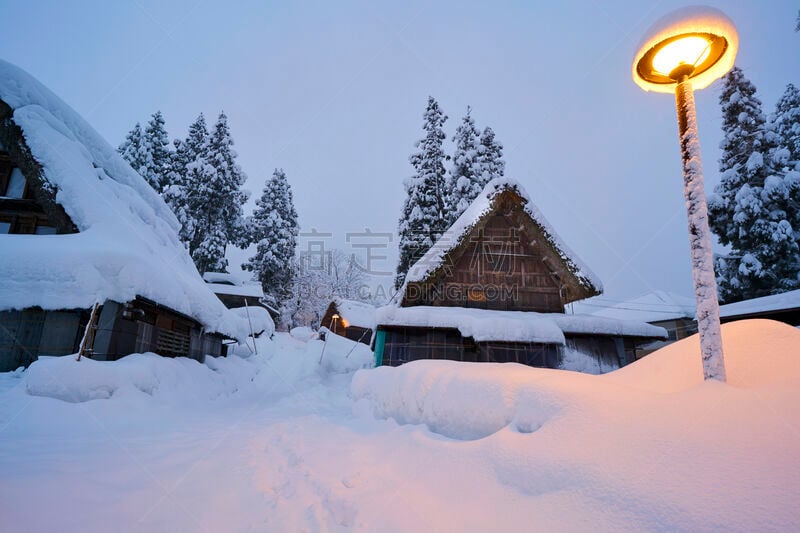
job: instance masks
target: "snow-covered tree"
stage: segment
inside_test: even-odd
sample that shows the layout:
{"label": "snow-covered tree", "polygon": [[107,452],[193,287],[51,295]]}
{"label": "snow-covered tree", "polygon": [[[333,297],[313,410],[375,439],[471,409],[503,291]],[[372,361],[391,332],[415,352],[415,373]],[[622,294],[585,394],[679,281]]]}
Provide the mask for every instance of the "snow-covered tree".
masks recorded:
{"label": "snow-covered tree", "polygon": [[302,254],[298,257],[297,270],[292,297],[287,306],[287,314],[290,318],[289,323],[293,326],[329,326],[319,323],[328,305],[336,297],[360,301],[369,301],[370,296],[367,290],[367,280],[365,272],[358,264],[353,254],[348,254],[338,249],[332,249],[319,256],[315,252]]}
{"label": "snow-covered tree", "polygon": [[453,140],[455,144],[451,167],[447,177],[446,214],[448,226],[452,224],[464,211],[483,189],[482,178],[480,134],[471,115],[471,108],[468,106],[466,115],[462,119],[461,123],[457,128]]}
{"label": "snow-covered tree", "polygon": [[164,192],[164,199],[171,208],[181,224],[180,238],[188,248],[192,249],[192,245],[201,212],[203,198],[197,193],[192,184],[197,183],[204,183],[210,180],[210,169],[208,164],[208,150],[209,134],[204,116],[201,112],[198,117],[189,127],[188,134],[185,140],[175,139],[173,143],[175,148],[171,155],[167,181],[169,185]]}
{"label": "snow-covered tree", "polygon": [[788,84],[784,93],[779,100],[776,106],[776,111],[773,119],[774,131],[777,137],[777,143],[782,147],[788,150],[788,160],[785,164],[794,168],[800,163],[800,91],[792,84]]}
{"label": "snow-covered tree", "polygon": [[149,166],[145,178],[151,183],[157,184],[156,190],[161,194],[168,185],[168,174],[170,169],[171,157],[168,135],[165,128],[165,122],[161,111],[156,111],[151,117],[144,131],[145,148],[149,151]]}
{"label": "snow-covered tree", "polygon": [[138,122],[117,150],[131,165],[157,192],[162,193],[168,185],[168,175],[171,157],[168,138],[162,113],[157,110],[151,117],[144,130]]}
{"label": "snow-covered tree", "polygon": [[283,307],[292,296],[297,268],[295,257],[299,227],[291,189],[283,169],[275,169],[273,175],[267,180],[261,196],[256,203],[257,207],[248,221],[252,240],[257,246],[255,255],[241,266],[245,269],[254,272],[261,283],[265,294]]}
{"label": "snow-covered tree", "polygon": [[185,188],[187,211],[194,225],[189,246],[189,252],[201,273],[209,271],[225,271],[227,264],[225,252],[227,246],[231,241],[241,242],[244,225],[242,206],[250,195],[240,189],[247,177],[235,161],[237,153],[232,149],[233,142],[227,122],[227,118],[223,111],[219,116],[212,132],[208,135],[205,147],[190,146],[190,139],[187,139],[187,150],[199,149],[200,153],[188,164]]}
{"label": "snow-covered tree", "polygon": [[446,137],[442,127],[447,119],[434,98],[429,96],[424,118],[423,129],[426,135],[416,143],[417,151],[410,156],[410,161],[415,173],[404,181],[406,197],[399,223],[399,261],[395,283],[396,287],[401,286],[411,265],[425,253],[448,227],[445,209],[445,169],[444,164],[446,157],[443,148],[443,142]]}
{"label": "snow-covered tree", "polygon": [[148,149],[144,131],[141,127],[140,123],[137,122],[132,130],[127,134],[125,139],[122,144],[118,147],[118,151],[134,170],[147,180],[154,189],[158,190],[159,185],[157,181],[152,181],[148,175],[148,170],[152,165],[151,153]]}
{"label": "snow-covered tree", "polygon": [[786,150],[780,147],[781,140],[768,125],[754,86],[743,74],[739,68],[734,67],[724,78],[720,101],[722,109],[724,138],[721,144],[723,155],[720,161],[721,180],[709,202],[709,224],[722,243],[732,248],[729,256],[718,258],[715,264],[721,301],[727,302],[758,297],[798,287],[798,251],[797,236],[788,217],[793,185],[785,181],[780,168]]}
{"label": "snow-covered tree", "polygon": [[503,158],[503,145],[496,138],[493,129],[487,126],[481,134],[480,143],[480,166],[480,181],[483,187],[493,179],[503,177],[505,169],[505,162]]}

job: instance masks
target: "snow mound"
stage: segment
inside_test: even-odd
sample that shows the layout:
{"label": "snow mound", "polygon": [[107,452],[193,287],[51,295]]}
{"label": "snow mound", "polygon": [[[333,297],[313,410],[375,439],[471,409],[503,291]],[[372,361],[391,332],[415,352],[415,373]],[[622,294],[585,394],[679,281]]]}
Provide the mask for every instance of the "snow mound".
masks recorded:
{"label": "snow mound", "polygon": [[569,381],[578,383],[591,376],[575,373],[533,368],[513,363],[504,364],[425,360],[411,362],[398,367],[382,367],[356,373],[351,384],[351,394],[355,400],[366,400],[376,418],[392,418],[402,424],[425,424],[431,431],[456,439],[476,439],[490,435],[511,424],[518,432],[527,433],[535,431],[570,402],[552,385]]}
{"label": "snow mound", "polygon": [[312,328],[305,326],[295,327],[290,330],[290,335],[296,339],[304,341],[307,341],[311,339],[315,336],[315,332]]}
{"label": "snow mound", "polygon": [[275,331],[275,324],[270,314],[264,307],[257,306],[244,307],[231,309],[232,312],[252,325],[253,332],[257,335],[264,335],[267,337],[271,336]]}
{"label": "snow mound", "polygon": [[317,340],[309,340],[309,348],[318,344],[323,369],[331,373],[346,373],[361,369],[374,367],[375,358],[373,353],[368,346],[362,343],[353,341],[344,337],[334,334],[325,328],[320,329],[325,332],[325,341]]}
{"label": "snow mound", "polygon": [[[800,330],[780,322],[762,319],[753,319],[722,324],[722,337],[727,379],[729,385],[742,388],[760,387],[797,378],[800,374]],[[606,375],[602,378],[614,383],[665,393],[681,391],[703,383],[703,375],[700,352],[699,335],[696,334],[661,349],[628,366]]]}
{"label": "snow mound", "polygon": [[85,357],[78,361],[74,355],[59,357],[41,357],[23,372],[8,373],[9,377],[1,382],[10,388],[21,380],[28,395],[47,397],[73,403],[102,399],[143,398],[149,406],[156,398],[158,403],[182,404],[212,401],[237,395],[283,394],[297,391],[303,381],[320,379],[334,374],[345,374],[374,365],[374,356],[367,346],[330,333],[326,343],[320,340],[300,341],[285,333],[276,333],[272,339],[263,335],[255,340],[258,354],[248,345],[231,346],[229,357],[206,357],[204,364],[188,358],[166,358],[153,353],[132,354],[116,361],[97,361]]}
{"label": "snow mound", "polygon": [[52,357],[41,357],[24,372],[24,382],[28,394],[53,398],[68,402],[77,403],[126,395],[138,392],[164,399],[176,400],[181,403],[195,399],[213,399],[234,393],[242,381],[249,381],[257,372],[257,367],[237,357],[225,358],[207,357],[205,365],[189,358],[167,358],[151,353],[129,355],[117,361],[96,361],[84,357],[78,362],[74,356]]}
{"label": "snow mound", "polygon": [[[356,373],[351,383],[351,394],[355,400],[365,403],[376,418],[392,418],[402,424],[424,424],[432,431],[456,439],[474,439],[491,435],[508,426],[522,433],[534,431],[563,411],[596,409],[596,403],[610,409],[615,405],[625,413],[637,399],[654,393],[677,392],[704,384],[697,335],[673,344],[627,367],[601,376],[558,370],[533,368],[513,363],[498,364],[427,360],[408,363],[398,367],[381,367]],[[729,384],[740,388],[753,388],[779,383],[800,381],[800,331],[788,325],[768,320],[749,320],[723,325],[723,341],[727,346],[726,361]],[[585,362],[572,358],[570,365],[579,366]],[[720,385],[715,381],[707,386]]]}

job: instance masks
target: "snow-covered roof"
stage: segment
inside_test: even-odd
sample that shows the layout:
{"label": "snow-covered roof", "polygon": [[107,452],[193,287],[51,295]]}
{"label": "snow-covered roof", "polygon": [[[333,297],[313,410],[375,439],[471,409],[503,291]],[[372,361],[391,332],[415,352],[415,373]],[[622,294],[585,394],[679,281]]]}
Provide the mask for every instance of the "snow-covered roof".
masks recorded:
{"label": "snow-covered roof", "polygon": [[223,305],[203,281],[178,236],[179,223],[162,199],[83,118],[34,78],[14,65],[0,60],[0,98],[12,111],[11,119],[21,130],[25,145],[42,170],[36,177],[71,219],[80,233],[57,235],[0,235],[0,310],[19,309],[36,306],[46,309],[89,308],[94,302],[110,299],[126,303],[141,295],[194,318],[210,330],[241,339],[247,335],[247,324]]}
{"label": "snow-covered roof", "polygon": [[478,342],[494,341],[517,342],[529,342],[553,344],[565,344],[564,334],[588,334],[662,338],[666,337],[666,331],[662,328],[642,322],[599,317],[588,315],[569,315],[558,313],[543,313],[512,311],[502,311],[455,307],[427,306],[399,307],[391,305],[376,309],[377,324],[384,326],[402,326],[458,329],[462,336],[471,337]]}
{"label": "snow-covered roof", "polygon": [[626,301],[607,307],[599,309],[596,307],[602,304],[589,300],[576,305],[576,307],[587,307],[589,313],[595,316],[627,320],[633,320],[645,322],[654,322],[684,318],[694,319],[696,307],[694,299],[660,290],[656,290]]}
{"label": "snow-covered roof", "polygon": [[780,311],[800,309],[800,290],[796,290],[742,301],[720,306],[720,316],[724,318],[757,314],[768,312]]}
{"label": "snow-covered roof", "polygon": [[461,244],[475,226],[495,209],[495,201],[502,192],[509,190],[514,191],[522,200],[524,210],[539,227],[548,243],[563,261],[569,272],[575,276],[578,282],[590,292],[601,293],[603,289],[601,281],[569,247],[563,242],[543,215],[533,203],[524,189],[517,181],[507,178],[496,178],[488,183],[481,193],[455,222],[419,260],[409,269],[404,284],[395,297],[395,301],[401,301],[409,283],[424,282],[442,266],[448,253]]}
{"label": "snow-covered roof", "polygon": [[376,322],[376,308],[368,303],[340,298],[335,298],[334,301],[337,310],[341,317],[350,325],[363,328],[374,329]]}
{"label": "snow-covered roof", "polygon": [[253,283],[252,284],[232,285],[225,283],[207,283],[207,285],[215,294],[219,294],[236,296],[251,297],[254,302],[260,300],[264,295],[261,285]]}
{"label": "snow-covered roof", "polygon": [[218,294],[249,297],[253,298],[254,302],[264,297],[263,289],[260,283],[245,281],[238,277],[232,274],[220,272],[207,272],[203,274],[203,278],[214,293]]}
{"label": "snow-covered roof", "polygon": [[208,283],[226,283],[232,285],[242,285],[243,281],[238,277],[230,273],[224,272],[205,272],[202,276],[204,280]]}

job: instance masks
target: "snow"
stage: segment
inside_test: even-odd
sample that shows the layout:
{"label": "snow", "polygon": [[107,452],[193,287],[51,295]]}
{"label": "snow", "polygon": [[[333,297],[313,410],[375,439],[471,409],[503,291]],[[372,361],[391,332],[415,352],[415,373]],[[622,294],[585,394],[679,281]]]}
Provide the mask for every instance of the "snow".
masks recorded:
{"label": "snow", "polygon": [[[0,374],[0,511],[5,529],[31,531],[184,530],[355,531],[486,531],[531,529],[582,531],[790,531],[799,522],[800,464],[797,460],[800,389],[800,331],[775,321],[739,321],[724,326],[729,384],[702,380],[698,337],[686,338],[623,369],[601,376],[523,366],[430,361],[351,372],[356,343],[330,335],[321,366],[322,340],[300,341],[285,333],[258,339],[258,354],[206,359],[206,363],[136,354],[112,363],[69,358],[43,359],[23,372]],[[90,399],[109,384],[110,397]],[[52,398],[68,391],[70,402]],[[29,386],[46,395],[30,395]]]}
{"label": "snow", "polygon": [[260,301],[264,296],[263,290],[260,284],[256,283],[249,283],[238,285],[232,285],[225,283],[208,282],[207,284],[210,289],[216,294],[232,295],[236,296],[251,297],[253,303]]}
{"label": "snow", "polygon": [[269,337],[275,332],[275,324],[268,310],[260,306],[249,306],[230,309],[231,311],[239,317],[247,321],[249,328],[252,324],[252,330],[256,335],[260,334]]}
{"label": "snow", "polygon": [[682,318],[693,319],[695,315],[695,303],[694,299],[660,290],[656,290],[626,301],[600,309],[596,307],[602,304],[588,300],[575,304],[576,308],[585,309],[592,315],[610,318],[639,321],[648,323]]}
{"label": "snow", "polygon": [[376,325],[376,316],[375,318],[376,308],[368,303],[339,298],[335,298],[334,302],[339,315],[346,321],[348,326],[353,326],[370,329],[374,329]]}
{"label": "snow", "polygon": [[584,315],[570,315],[555,313],[543,313],[487,310],[471,308],[422,306],[400,307],[389,305],[377,309],[376,314],[377,324],[387,326],[404,326],[450,328],[458,329],[463,337],[472,337],[476,342],[496,341],[565,344],[564,334],[593,334],[663,338],[667,335],[663,328],[640,322]]}
{"label": "snow", "polygon": [[162,199],[78,114],[27,73],[8,63],[0,61],[0,98],[13,109],[13,120],[21,129],[32,154],[41,166],[46,185],[80,231],[75,235],[1,235],[3,252],[0,256],[0,310],[19,309],[38,306],[44,309],[90,308],[97,301],[113,300],[126,303],[139,295],[195,318],[208,329],[239,339],[247,335],[247,324],[228,311],[204,283],[178,237],[178,222]]}
{"label": "snow", "polygon": [[409,270],[403,286],[397,293],[401,299],[405,292],[405,286],[409,283],[423,281],[442,265],[448,252],[458,245],[478,222],[490,212],[495,198],[502,192],[509,189],[513,190],[523,198],[525,211],[541,228],[545,238],[565,262],[567,267],[578,279],[583,284],[598,292],[602,292],[602,281],[585,265],[581,259],[564,244],[540,211],[532,202],[526,192],[517,181],[507,178],[495,178],[488,183],[480,194],[453,224],[436,242]]}
{"label": "snow", "polygon": [[301,326],[290,329],[290,335],[296,339],[303,341],[307,341],[315,337],[317,335],[312,328],[307,326]]}
{"label": "snow", "polygon": [[800,308],[800,289],[782,293],[733,303],[720,306],[720,316],[726,318],[739,316],[743,316],[774,311],[788,310]]}

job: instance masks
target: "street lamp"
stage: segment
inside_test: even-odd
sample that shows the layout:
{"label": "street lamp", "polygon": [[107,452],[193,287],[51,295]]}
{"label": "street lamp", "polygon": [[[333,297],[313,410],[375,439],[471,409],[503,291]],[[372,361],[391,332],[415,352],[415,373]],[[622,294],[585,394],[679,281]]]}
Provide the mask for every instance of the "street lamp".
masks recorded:
{"label": "street lamp", "polygon": [[709,7],[691,7],[678,10],[662,18],[649,29],[633,61],[633,81],[646,91],[675,93],[677,110],[693,275],[704,378],[726,381],[719,316],[719,308],[704,187],[693,90],[704,88],[729,71],[733,65],[738,45],[738,36],[732,21],[720,11]]}

